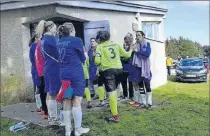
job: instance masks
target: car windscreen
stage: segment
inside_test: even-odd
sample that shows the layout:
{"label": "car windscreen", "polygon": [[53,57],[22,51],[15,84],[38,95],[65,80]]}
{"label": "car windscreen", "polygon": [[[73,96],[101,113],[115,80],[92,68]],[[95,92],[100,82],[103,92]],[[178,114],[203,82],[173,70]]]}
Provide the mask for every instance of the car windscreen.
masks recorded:
{"label": "car windscreen", "polygon": [[203,62],[200,60],[183,60],[180,62],[180,66],[203,66]]}

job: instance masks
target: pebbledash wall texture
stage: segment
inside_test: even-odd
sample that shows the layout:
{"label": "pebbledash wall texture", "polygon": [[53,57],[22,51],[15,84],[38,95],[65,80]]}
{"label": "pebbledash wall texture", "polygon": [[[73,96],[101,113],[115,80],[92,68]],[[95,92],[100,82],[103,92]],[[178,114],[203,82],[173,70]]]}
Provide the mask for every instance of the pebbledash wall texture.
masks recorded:
{"label": "pebbledash wall texture", "polygon": [[[10,3],[3,4],[1,10],[1,78],[1,82],[2,86],[11,76],[19,76],[23,78],[23,82],[28,86],[32,86],[32,83],[30,69],[31,66],[29,58],[29,48],[28,43],[31,36],[30,31],[30,24],[39,21],[43,19],[49,19],[55,17],[67,18],[70,20],[75,20],[83,22],[99,21],[104,20],[108,20],[110,26],[111,40],[123,45],[123,39],[126,34],[130,32],[135,36],[135,32],[133,31],[132,24],[134,23],[138,25],[138,30],[141,30],[142,21],[151,22],[159,22],[159,40],[147,39],[151,44],[152,51],[151,58],[151,67],[153,75],[152,82],[152,88],[155,88],[166,83],[167,81],[167,75],[165,63],[165,56],[164,33],[164,17],[168,10],[154,9],[150,7],[146,10],[144,6],[136,7],[131,10],[131,6],[137,6],[135,5],[121,5],[121,10],[111,9],[113,5],[114,6],[119,6],[115,2],[111,3],[89,2],[78,2],[81,4],[65,1],[68,3],[52,3],[54,2],[36,4],[28,2],[19,2],[15,3],[15,6]],[[104,9],[103,4],[110,4],[110,8]],[[140,13],[137,19],[137,13]],[[7,8],[12,6],[15,8]],[[100,10],[100,6],[103,7]]]}

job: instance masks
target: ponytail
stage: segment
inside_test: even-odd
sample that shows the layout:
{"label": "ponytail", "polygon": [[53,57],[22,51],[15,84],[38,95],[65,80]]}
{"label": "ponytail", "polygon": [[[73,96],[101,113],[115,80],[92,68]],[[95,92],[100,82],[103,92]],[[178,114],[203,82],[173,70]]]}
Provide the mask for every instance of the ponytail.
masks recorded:
{"label": "ponytail", "polygon": [[45,22],[45,20],[41,20],[38,24],[35,30],[35,32],[37,36],[37,40],[41,40],[42,37],[44,33],[45,27],[46,20]]}

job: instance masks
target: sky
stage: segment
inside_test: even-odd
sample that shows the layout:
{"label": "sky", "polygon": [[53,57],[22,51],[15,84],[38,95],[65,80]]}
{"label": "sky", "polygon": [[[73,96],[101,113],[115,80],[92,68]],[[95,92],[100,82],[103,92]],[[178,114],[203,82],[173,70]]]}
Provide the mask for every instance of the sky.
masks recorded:
{"label": "sky", "polygon": [[209,6],[209,2],[207,1],[132,1],[133,3],[137,3],[147,5],[164,8],[168,9],[168,13],[167,13],[164,26],[165,38],[169,38],[170,36],[176,38],[180,36],[187,38],[193,41],[199,42],[202,45],[209,45],[209,18],[210,20],[209,12],[210,14]]}

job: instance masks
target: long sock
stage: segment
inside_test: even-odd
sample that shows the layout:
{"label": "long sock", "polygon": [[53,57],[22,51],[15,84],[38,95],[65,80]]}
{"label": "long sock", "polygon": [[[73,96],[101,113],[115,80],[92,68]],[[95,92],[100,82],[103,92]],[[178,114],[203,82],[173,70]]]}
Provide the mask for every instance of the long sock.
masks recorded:
{"label": "long sock", "polygon": [[81,128],[82,120],[82,111],[81,107],[73,107],[72,109],[73,119],[74,117],[75,130],[80,129]]}
{"label": "long sock", "polygon": [[113,92],[109,92],[109,102],[111,110],[112,115],[114,116],[118,115],[117,106],[117,99],[116,95],[117,97],[117,92],[115,91],[111,91]]}
{"label": "long sock", "polygon": [[142,102],[142,104],[146,105],[146,94],[140,94]]}
{"label": "long sock", "polygon": [[147,103],[150,105],[152,105],[152,92],[148,92],[146,93],[147,97]]}
{"label": "long sock", "polygon": [[50,118],[55,119],[57,119],[57,104],[56,100],[49,100],[48,104],[49,108],[48,106],[48,112],[50,113],[48,113]]}
{"label": "long sock", "polygon": [[98,85],[93,85],[94,89],[95,95],[98,95]]}
{"label": "long sock", "polygon": [[103,87],[98,87],[98,90],[99,100],[102,101],[104,100],[104,87],[102,86]]}
{"label": "long sock", "polygon": [[143,99],[142,101],[141,95],[142,94],[138,93],[138,102],[141,104],[143,104]]}
{"label": "long sock", "polygon": [[135,91],[134,94],[134,98],[135,102],[139,102],[139,99],[140,95],[139,91]]}
{"label": "long sock", "polygon": [[71,120],[71,111],[70,110],[68,111],[63,111],[63,113],[65,128],[66,136],[70,136],[71,134],[72,129]]}
{"label": "long sock", "polygon": [[85,88],[85,93],[86,99],[88,102],[91,101],[91,97],[89,88]]}

